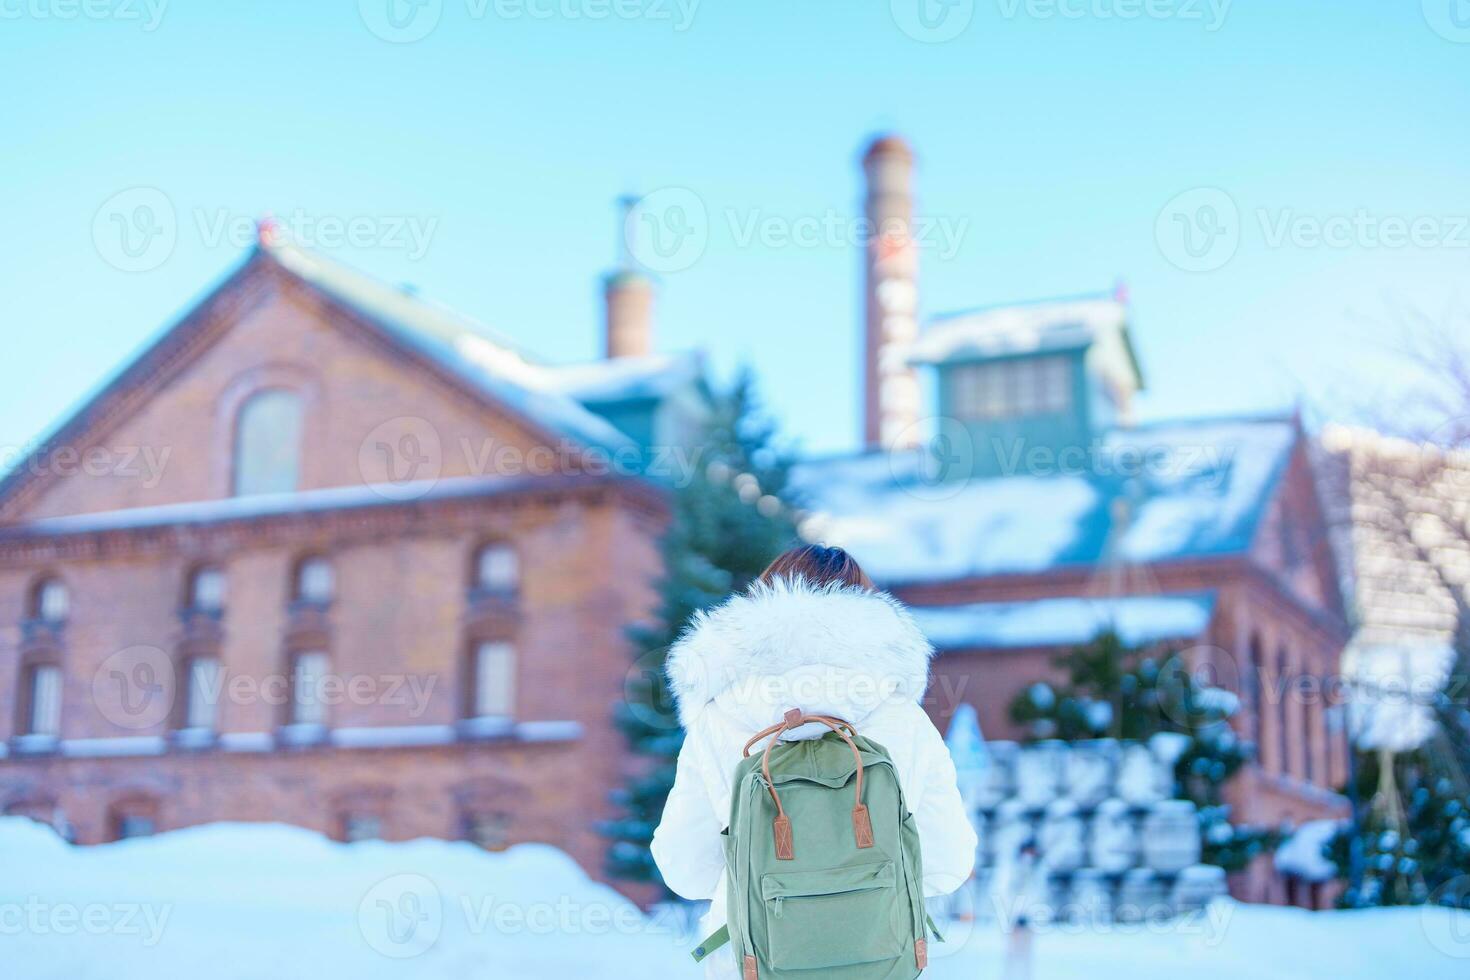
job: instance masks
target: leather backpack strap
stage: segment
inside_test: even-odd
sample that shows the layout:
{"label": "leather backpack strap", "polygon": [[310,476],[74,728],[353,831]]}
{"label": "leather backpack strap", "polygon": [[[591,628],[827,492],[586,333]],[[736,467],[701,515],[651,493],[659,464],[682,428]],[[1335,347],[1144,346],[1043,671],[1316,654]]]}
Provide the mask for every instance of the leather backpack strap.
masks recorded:
{"label": "leather backpack strap", "polygon": [[770,767],[771,752],[784,732],[796,729],[807,723],[818,723],[824,725],[843,739],[852,751],[855,759],[855,800],[852,817],[856,846],[861,849],[874,847],[874,840],[869,813],[863,801],[864,766],[860,751],[853,740],[855,729],[848,722],[828,716],[803,714],[799,709],[791,709],[786,712],[782,722],[760,732],[747,743],[744,751],[747,757],[751,747],[762,738],[768,738],[762,757],[761,769],[777,811],[773,826],[776,853],[779,860],[794,860],[794,837],[790,819],[787,815],[771,776]]}

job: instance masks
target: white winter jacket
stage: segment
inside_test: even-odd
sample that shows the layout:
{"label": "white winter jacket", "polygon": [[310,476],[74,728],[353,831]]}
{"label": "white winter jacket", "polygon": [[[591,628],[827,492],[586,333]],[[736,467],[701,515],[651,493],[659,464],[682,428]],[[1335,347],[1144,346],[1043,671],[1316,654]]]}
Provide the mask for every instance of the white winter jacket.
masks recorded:
{"label": "white winter jacket", "polygon": [[[733,775],[749,737],[778,721],[789,708],[846,719],[859,732],[889,749],[908,807],[915,814],[922,850],[924,891],[927,896],[951,893],[971,875],[977,841],[957,789],[954,765],[942,738],[921,707],[932,649],[904,607],[889,595],[851,587],[817,587],[778,580],[774,585],[757,585],[696,618],[670,652],[667,670],[686,738],[678,760],[676,779],[652,843],[652,854],[668,887],[689,900],[713,900],[701,936],[726,923],[726,884],[721,832],[728,822]],[[728,946],[707,960],[710,977],[739,976]],[[813,739],[828,729],[811,723],[784,737]]]}

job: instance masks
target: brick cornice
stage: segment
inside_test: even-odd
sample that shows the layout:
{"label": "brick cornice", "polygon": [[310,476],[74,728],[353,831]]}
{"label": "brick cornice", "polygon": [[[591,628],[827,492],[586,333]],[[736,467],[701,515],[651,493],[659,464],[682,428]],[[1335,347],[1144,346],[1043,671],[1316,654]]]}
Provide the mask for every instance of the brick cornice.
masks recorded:
{"label": "brick cornice", "polygon": [[667,513],[665,492],[646,480],[611,476],[569,475],[524,478],[512,487],[484,495],[403,501],[387,501],[328,509],[230,517],[211,522],[184,522],[61,533],[28,533],[23,525],[0,531],[0,567],[26,567],[41,561],[86,559],[131,554],[187,554],[245,546],[311,542],[329,538],[341,543],[380,540],[383,536],[430,530],[469,534],[484,534],[486,514],[576,503],[585,506],[613,505],[651,520],[659,520]]}

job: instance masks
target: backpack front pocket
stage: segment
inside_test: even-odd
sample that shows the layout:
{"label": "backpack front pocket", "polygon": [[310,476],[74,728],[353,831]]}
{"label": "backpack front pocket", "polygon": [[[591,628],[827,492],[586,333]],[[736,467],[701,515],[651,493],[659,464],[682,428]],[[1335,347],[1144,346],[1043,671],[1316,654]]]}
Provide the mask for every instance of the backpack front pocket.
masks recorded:
{"label": "backpack front pocket", "polygon": [[770,964],[779,969],[810,969],[835,967],[893,959],[905,953],[908,936],[892,861],[854,867],[814,871],[763,874],[761,882],[769,939]]}

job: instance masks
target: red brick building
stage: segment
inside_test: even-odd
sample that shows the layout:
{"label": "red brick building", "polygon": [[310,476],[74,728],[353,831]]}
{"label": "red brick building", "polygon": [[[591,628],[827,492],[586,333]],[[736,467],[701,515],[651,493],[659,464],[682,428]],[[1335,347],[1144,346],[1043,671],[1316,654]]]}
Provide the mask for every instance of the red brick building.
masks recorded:
{"label": "red brick building", "polygon": [[450,315],[288,245],[271,244],[267,243],[11,473],[0,488],[0,809],[47,819],[84,844],[215,820],[284,820],[339,837],[467,837],[493,847],[528,839],[556,843],[594,870],[601,856],[589,823],[603,813],[621,741],[609,721],[628,666],[623,627],[649,607],[664,500],[640,441],[626,432],[675,434],[703,389],[697,359],[641,356],[558,370],[537,365]]}

